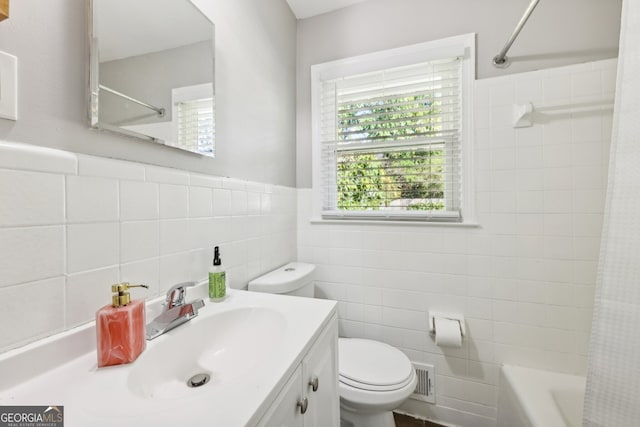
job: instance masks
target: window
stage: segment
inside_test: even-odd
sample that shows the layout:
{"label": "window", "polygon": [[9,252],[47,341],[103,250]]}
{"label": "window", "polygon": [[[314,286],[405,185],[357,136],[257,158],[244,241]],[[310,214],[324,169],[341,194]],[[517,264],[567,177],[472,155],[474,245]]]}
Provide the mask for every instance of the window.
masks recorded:
{"label": "window", "polygon": [[214,135],[215,137],[214,118],[215,104],[212,83],[172,89],[172,97],[175,146],[191,151],[211,156],[215,155]]}
{"label": "window", "polygon": [[[446,49],[435,49],[433,43],[414,46],[317,66],[313,70],[314,98],[313,106],[314,140],[314,188],[323,219],[381,219],[435,221],[461,221],[464,196],[464,151],[468,149],[467,121],[468,103],[465,78],[469,76],[469,60],[474,38],[467,35],[465,47],[460,37],[446,40],[445,44],[456,45]],[[470,214],[470,207],[465,205],[465,215]]]}

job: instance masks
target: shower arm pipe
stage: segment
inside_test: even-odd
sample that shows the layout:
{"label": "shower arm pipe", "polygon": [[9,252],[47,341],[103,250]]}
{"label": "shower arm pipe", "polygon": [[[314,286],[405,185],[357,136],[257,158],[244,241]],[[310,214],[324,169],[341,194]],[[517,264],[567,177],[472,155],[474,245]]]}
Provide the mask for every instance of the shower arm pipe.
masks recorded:
{"label": "shower arm pipe", "polygon": [[136,99],[125,94],[115,90],[103,85],[99,85],[99,89],[120,97],[132,102],[150,109],[156,112],[160,117],[164,117],[166,112],[164,108],[157,107],[153,105],[144,102]]}
{"label": "shower arm pipe", "polygon": [[511,47],[517,37],[526,23],[533,11],[538,4],[540,0],[533,0],[530,4],[511,35],[501,50],[493,59],[493,63],[495,67],[502,68],[509,66],[509,60],[506,55],[508,51]]}

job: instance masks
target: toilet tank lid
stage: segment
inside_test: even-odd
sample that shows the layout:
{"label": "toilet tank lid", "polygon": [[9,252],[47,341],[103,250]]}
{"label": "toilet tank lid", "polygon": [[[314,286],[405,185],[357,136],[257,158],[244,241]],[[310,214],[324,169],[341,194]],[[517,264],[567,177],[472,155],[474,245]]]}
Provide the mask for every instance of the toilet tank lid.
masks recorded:
{"label": "toilet tank lid", "polygon": [[297,290],[313,280],[313,273],[315,269],[315,265],[306,263],[292,262],[278,268],[249,282],[248,289],[252,291],[274,293],[285,293]]}

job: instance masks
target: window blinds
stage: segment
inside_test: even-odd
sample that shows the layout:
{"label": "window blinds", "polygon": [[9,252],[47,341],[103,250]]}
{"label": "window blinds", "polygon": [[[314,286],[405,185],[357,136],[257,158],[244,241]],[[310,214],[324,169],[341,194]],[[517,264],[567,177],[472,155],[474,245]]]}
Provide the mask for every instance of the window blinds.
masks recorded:
{"label": "window blinds", "polygon": [[214,137],[215,133],[214,124],[214,113],[215,107],[213,98],[204,98],[200,99],[178,102],[177,105],[177,120],[178,126],[177,130],[178,140],[178,145],[188,150],[204,154],[214,155]]}
{"label": "window blinds", "polygon": [[461,192],[461,58],[455,57],[371,73],[324,81],[321,86],[320,115],[320,130],[323,197],[323,217],[453,220],[460,218]]}

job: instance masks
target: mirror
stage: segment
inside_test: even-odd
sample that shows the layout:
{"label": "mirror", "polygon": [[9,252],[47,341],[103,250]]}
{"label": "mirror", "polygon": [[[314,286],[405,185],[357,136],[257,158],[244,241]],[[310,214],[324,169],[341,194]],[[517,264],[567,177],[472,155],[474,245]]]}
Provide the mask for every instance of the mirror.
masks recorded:
{"label": "mirror", "polygon": [[90,122],[92,127],[116,132],[208,156],[214,156],[215,115],[214,66],[214,24],[189,0],[90,0],[91,21]]}

